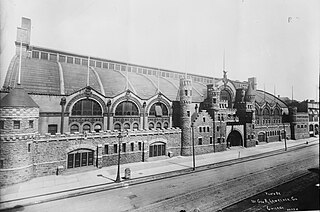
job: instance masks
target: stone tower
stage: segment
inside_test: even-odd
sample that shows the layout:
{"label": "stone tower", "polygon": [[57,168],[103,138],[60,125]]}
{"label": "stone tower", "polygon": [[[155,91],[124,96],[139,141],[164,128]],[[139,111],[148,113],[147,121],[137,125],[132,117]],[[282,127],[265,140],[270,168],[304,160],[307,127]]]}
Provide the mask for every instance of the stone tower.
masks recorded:
{"label": "stone tower", "polygon": [[0,108],[0,120],[1,124],[0,129],[0,156],[1,154],[0,163],[0,181],[1,185],[7,185],[22,182],[28,180],[33,177],[33,154],[34,152],[33,141],[38,131],[39,107],[24,90],[20,85],[17,85],[11,92],[1,99]]}
{"label": "stone tower", "polygon": [[180,94],[180,125],[182,133],[181,138],[181,155],[191,155],[191,113],[192,93],[192,83],[190,79],[185,78],[181,78],[180,81],[180,88],[179,86]]}

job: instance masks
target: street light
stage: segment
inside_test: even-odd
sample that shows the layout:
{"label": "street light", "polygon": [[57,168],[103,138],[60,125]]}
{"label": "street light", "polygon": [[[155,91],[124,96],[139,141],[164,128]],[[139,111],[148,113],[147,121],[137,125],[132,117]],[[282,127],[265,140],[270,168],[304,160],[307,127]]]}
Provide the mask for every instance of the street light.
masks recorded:
{"label": "street light", "polygon": [[121,145],[121,141],[123,137],[123,135],[121,133],[120,131],[117,137],[119,141],[118,147],[119,145],[118,152],[118,165],[117,176],[115,182],[118,183],[120,182],[120,160],[121,156],[120,158]]}

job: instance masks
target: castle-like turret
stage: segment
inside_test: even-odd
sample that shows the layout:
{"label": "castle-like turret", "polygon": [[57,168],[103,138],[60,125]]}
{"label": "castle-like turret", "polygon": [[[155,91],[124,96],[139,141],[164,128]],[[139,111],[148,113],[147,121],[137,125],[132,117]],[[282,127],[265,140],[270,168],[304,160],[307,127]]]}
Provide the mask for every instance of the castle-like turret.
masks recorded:
{"label": "castle-like turret", "polygon": [[181,78],[180,81],[180,88],[179,86],[180,94],[180,125],[182,133],[181,138],[181,155],[191,155],[191,113],[192,93],[192,83],[190,79],[185,78]]}
{"label": "castle-like turret", "polygon": [[1,153],[0,164],[0,181],[1,185],[6,185],[20,182],[28,180],[33,177],[33,140],[38,131],[39,107],[24,90],[19,84],[14,89],[1,100],[0,107],[0,120],[1,124],[0,133],[0,149]]}

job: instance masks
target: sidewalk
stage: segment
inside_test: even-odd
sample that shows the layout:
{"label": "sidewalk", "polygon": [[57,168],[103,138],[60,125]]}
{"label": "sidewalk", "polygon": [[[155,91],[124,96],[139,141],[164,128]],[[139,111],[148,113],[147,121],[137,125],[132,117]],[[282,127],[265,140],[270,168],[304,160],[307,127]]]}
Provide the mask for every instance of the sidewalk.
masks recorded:
{"label": "sidewalk", "polygon": [[[117,173],[117,166],[112,166],[99,169],[94,169],[84,172],[66,175],[52,175],[43,177],[35,178],[29,181],[5,187],[0,189],[1,200],[0,201],[0,209],[25,204],[36,201],[31,199],[22,199],[25,198],[39,196],[43,199],[65,195],[68,190],[73,189],[72,193],[76,193],[78,189],[85,187],[96,186],[100,185],[105,187],[106,185],[114,186],[120,184],[114,182]],[[192,156],[186,157],[182,156],[149,162],[142,162],[126,164],[121,164],[121,177],[123,177],[125,168],[131,168],[131,179],[137,179],[140,177],[150,176],[172,171],[184,170],[192,167]],[[284,142],[272,142],[249,148],[236,147],[226,151],[196,156],[196,166],[207,165],[245,157],[281,149],[284,149]],[[287,140],[287,146],[290,150],[290,147],[298,145],[307,145],[306,141],[310,143],[319,143],[319,138],[315,137],[311,138],[298,140]],[[89,190],[93,188],[85,188]]]}

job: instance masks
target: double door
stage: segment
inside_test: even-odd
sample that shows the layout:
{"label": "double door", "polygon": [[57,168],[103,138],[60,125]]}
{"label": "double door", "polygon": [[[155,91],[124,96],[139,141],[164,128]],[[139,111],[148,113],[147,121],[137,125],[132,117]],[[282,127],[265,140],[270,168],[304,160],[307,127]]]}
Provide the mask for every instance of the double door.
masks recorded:
{"label": "double door", "polygon": [[94,151],[92,150],[80,149],[82,150],[77,150],[72,152],[68,154],[68,163],[67,168],[75,168],[84,166],[88,166],[93,165],[94,155]]}

